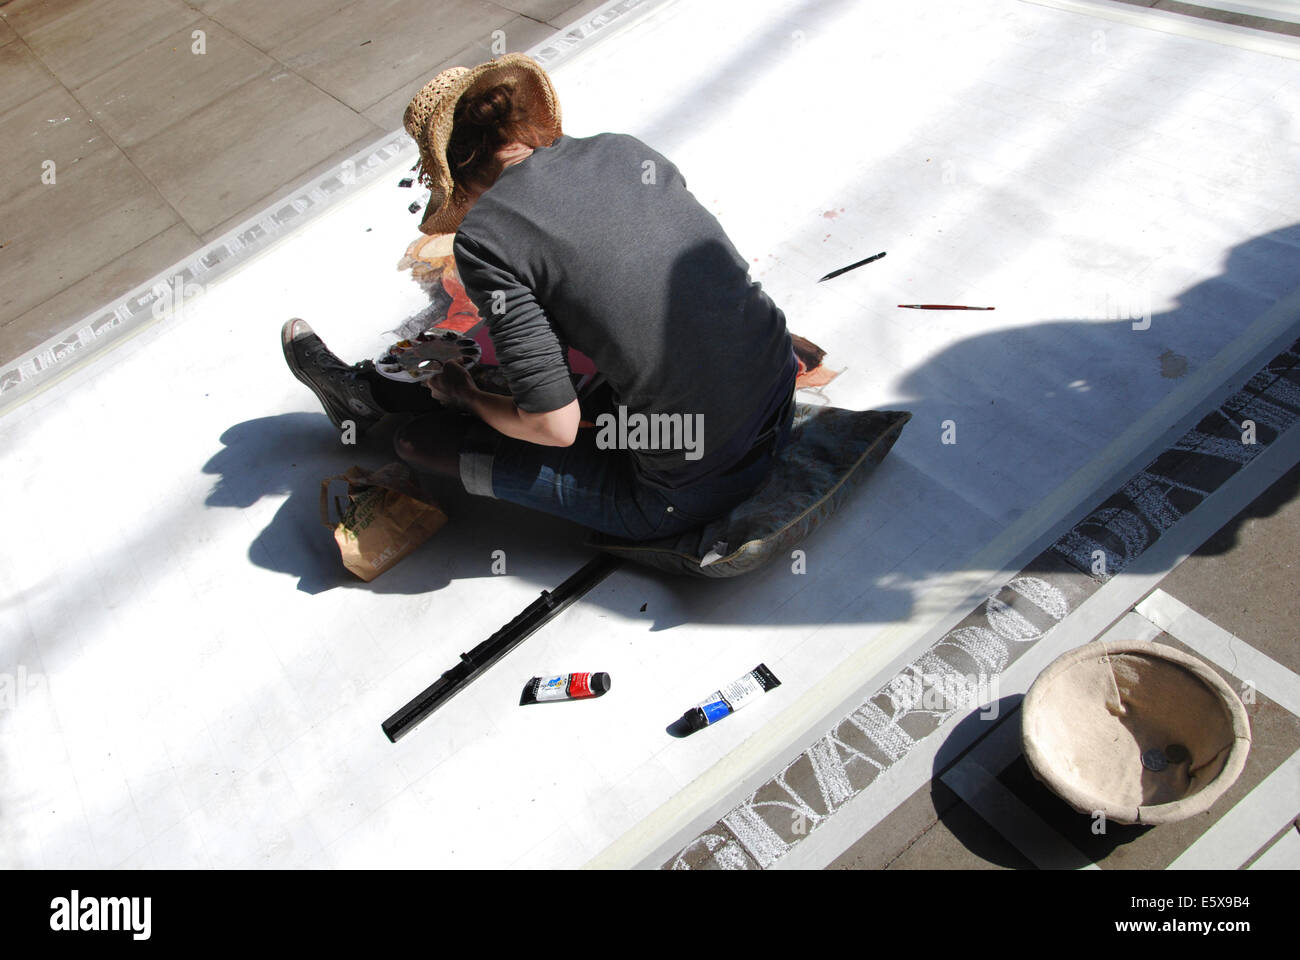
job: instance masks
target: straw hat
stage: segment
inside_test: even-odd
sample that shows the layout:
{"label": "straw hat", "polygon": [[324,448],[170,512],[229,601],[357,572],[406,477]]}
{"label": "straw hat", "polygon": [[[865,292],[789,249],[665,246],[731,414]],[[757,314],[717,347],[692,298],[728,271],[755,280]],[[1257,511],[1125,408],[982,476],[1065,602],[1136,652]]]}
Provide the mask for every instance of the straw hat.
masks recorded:
{"label": "straw hat", "polygon": [[417,144],[420,152],[419,180],[432,191],[421,229],[426,234],[453,233],[467,212],[467,198],[455,187],[446,156],[446,149],[451,136],[456,105],[464,95],[480,93],[502,83],[513,87],[515,103],[527,120],[546,134],[545,143],[549,144],[562,134],[560,105],[550,78],[537,62],[524,54],[509,53],[473,68],[453,67],[437,75],[412,99],[405,112],[404,127]]}

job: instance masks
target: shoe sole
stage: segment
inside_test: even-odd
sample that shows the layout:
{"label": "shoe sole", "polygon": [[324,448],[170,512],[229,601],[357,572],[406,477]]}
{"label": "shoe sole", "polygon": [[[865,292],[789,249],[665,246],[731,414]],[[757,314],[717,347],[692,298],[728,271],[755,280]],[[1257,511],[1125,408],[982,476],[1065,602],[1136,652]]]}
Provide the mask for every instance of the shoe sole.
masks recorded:
{"label": "shoe sole", "polygon": [[[293,328],[298,321],[296,318],[285,323],[282,327],[282,348],[286,362],[296,379],[309,388],[318,399],[327,415],[336,429],[343,430],[342,420],[336,416],[328,399],[317,386],[301,369],[293,349]],[[353,421],[360,425],[357,417],[352,417]]]}

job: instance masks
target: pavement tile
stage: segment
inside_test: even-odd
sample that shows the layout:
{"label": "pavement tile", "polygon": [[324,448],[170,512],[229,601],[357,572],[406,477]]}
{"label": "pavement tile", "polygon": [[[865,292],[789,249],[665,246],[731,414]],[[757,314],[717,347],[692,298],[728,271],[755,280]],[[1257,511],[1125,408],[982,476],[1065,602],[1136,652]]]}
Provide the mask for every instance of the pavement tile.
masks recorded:
{"label": "pavement tile", "polygon": [[268,51],[287,42],[315,24],[329,20],[346,7],[356,4],[357,0],[294,0],[290,2],[267,2],[263,0],[193,0],[192,5],[262,51]]}
{"label": "pavement tile", "polygon": [[[336,175],[321,182],[320,191],[327,198],[341,188],[338,176],[342,161],[353,158],[363,149],[373,144],[378,138],[378,131],[370,125],[368,131],[358,138],[344,145],[282,185],[275,192],[231,213],[228,217],[203,231],[200,236],[204,244],[212,243],[253,216],[272,216],[283,230],[294,219],[307,216],[312,210],[301,207],[306,201],[314,204],[321,202],[302,192],[318,178],[331,173]],[[265,232],[259,223],[255,223],[239,234],[240,242],[247,244]],[[218,250],[213,252],[214,262],[226,259],[230,251]],[[270,202],[277,199],[281,201],[277,207]]]}
{"label": "pavement tile", "polygon": [[1300,592],[1294,588],[1300,577],[1300,496],[1300,466],[1295,466],[1203,544],[1162,582],[1161,588],[1225,630],[1300,674]]}
{"label": "pavement tile", "polygon": [[986,822],[967,805],[959,802],[950,807],[934,825],[923,833],[885,867],[890,870],[949,870],[1032,869],[1034,865],[1000,835],[988,829]]}
{"label": "pavement tile", "polygon": [[829,865],[827,869],[932,869],[940,867],[951,869],[1032,869],[1032,863],[1004,838],[987,828],[982,819],[949,788],[938,779],[918,790]]}
{"label": "pavement tile", "polygon": [[[544,18],[548,23],[557,28],[563,28],[585,17],[605,4],[608,0],[583,0],[583,2],[567,6],[555,15]],[[529,14],[536,19],[544,19],[535,14]]]}
{"label": "pavement tile", "polygon": [[[49,87],[28,101],[0,116],[0,168],[6,172],[6,177],[0,181],[0,204],[4,204],[22,195],[26,197],[44,192],[48,194],[63,189],[76,163],[94,153],[113,149],[111,142],[98,131],[92,119],[63,87]],[[47,160],[54,163],[55,182],[49,185],[42,180]]]}
{"label": "pavement tile", "polygon": [[10,0],[4,5],[2,13],[5,21],[16,33],[24,36],[61,17],[92,5],[96,0]]}
{"label": "pavement tile", "polygon": [[184,223],[175,223],[87,276],[56,293],[51,297],[14,319],[0,325],[0,363],[5,363],[39,346],[49,338],[52,331],[68,330],[92,315],[124,292],[144,283],[183,258],[199,246],[200,240]]}
{"label": "pavement tile", "polygon": [[[28,103],[37,95],[54,85],[56,81],[23,43],[0,46],[0,116],[13,109]],[[0,32],[5,28],[0,20]]]}
{"label": "pavement tile", "polygon": [[377,0],[365,3],[355,3],[316,23],[286,42],[267,51],[288,68],[358,112],[364,110],[419,76],[431,77],[434,66],[472,42],[488,35],[501,24],[501,8],[484,0],[458,0],[440,5],[436,17],[431,16],[427,0]]}
{"label": "pavement tile", "polygon": [[[176,215],[131,162],[118,151],[105,149],[93,152],[75,165],[60,165],[57,184],[36,193],[28,193],[4,206],[6,256],[0,259],[0,321],[19,317],[176,223]],[[50,230],[50,224],[67,224],[68,229]]]}
{"label": "pavement tile", "polygon": [[[580,8],[577,13],[569,14],[575,7],[582,8],[583,4],[575,4],[570,0],[495,0],[497,5],[537,21],[548,21],[567,18],[566,23],[574,19],[583,12]],[[590,9],[594,9],[602,4],[606,0],[599,0],[599,2],[589,4]]]}
{"label": "pavement tile", "polygon": [[[78,88],[75,93],[101,127],[120,146],[127,149],[153,136],[174,123],[194,115],[199,110],[262,73],[277,66],[276,62],[215,22],[203,18],[166,37]],[[205,32],[205,53],[193,53],[192,30]]]}
{"label": "pavement tile", "polygon": [[[368,122],[295,74],[268,71],[128,151],[133,161],[196,233],[202,233],[266,198],[269,186],[291,180],[312,165],[313,159],[328,151],[337,150],[379,131]],[[305,142],[312,145],[310,152],[301,148]]]}
{"label": "pavement tile", "polygon": [[944,813],[961,802],[955,793],[940,781],[936,780],[917,791],[891,811],[870,831],[847,849],[829,865],[827,869],[877,870],[886,868],[936,824]]}
{"label": "pavement tile", "polygon": [[79,5],[56,19],[30,30],[17,27],[31,48],[62,83],[71,88],[79,86],[167,36],[201,19],[198,12],[178,0],[97,0],[97,2]]}

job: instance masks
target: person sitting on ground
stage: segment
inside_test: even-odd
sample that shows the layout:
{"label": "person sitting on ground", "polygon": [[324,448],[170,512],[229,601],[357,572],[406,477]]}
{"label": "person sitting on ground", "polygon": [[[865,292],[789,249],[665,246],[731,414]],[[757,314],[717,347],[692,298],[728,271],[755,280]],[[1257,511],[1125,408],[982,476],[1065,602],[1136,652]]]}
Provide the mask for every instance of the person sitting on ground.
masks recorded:
{"label": "person sitting on ground", "polygon": [[[459,479],[469,493],[494,497],[563,517],[612,536],[642,541],[681,533],[726,513],[758,489],[790,435],[797,364],[784,314],[763,291],[716,219],[691,195],[677,166],[633,136],[605,133],[581,139],[563,134],[556,91],[541,65],[521,54],[509,54],[472,69],[454,68],[439,74],[409,103],[403,125],[420,147],[420,178],[432,191],[421,230],[428,235],[453,233],[457,272],[486,325],[511,397],[480,391],[464,368],[451,362],[423,386],[384,379],[369,360],[351,367],[334,356],[304,320],[288,321],[281,332],[285,357],[293,373],[316,393],[336,426],[350,419],[363,429],[390,412],[418,413],[394,435],[397,454],[419,471]],[[580,429],[580,407],[566,358],[570,346],[590,357],[610,389],[618,415],[601,429]]]}

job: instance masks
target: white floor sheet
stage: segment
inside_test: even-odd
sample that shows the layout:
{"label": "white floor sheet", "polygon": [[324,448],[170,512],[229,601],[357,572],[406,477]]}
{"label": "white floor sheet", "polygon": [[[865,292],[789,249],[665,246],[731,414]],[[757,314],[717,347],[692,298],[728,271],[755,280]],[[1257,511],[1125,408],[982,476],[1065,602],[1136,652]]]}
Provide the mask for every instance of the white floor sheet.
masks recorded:
{"label": "white floor sheet", "polygon": [[[311,395],[286,372],[276,339],[284,318],[306,317],[342,356],[357,360],[425,298],[396,262],[417,231],[399,169],[357,192],[157,325],[0,419],[0,458],[10,494],[0,566],[0,865],[8,867],[215,866],[578,866],[600,852],[857,653],[878,644],[881,666],[896,655],[900,624],[919,636],[939,615],[924,597],[1300,284],[1300,62],[1012,0],[933,0],[920,4],[836,0],[673,2],[556,70],[567,133],[631,132],[674,160],[697,197],[715,212],[796,331],[822,346],[839,377],[809,402],[915,412],[893,453],[833,521],[806,543],[806,574],[783,562],[737,582],[684,582],[624,568],[395,746],[382,737],[380,721],[589,556],[577,527],[488,501],[456,500],[451,524],[418,553],[368,586],[344,573],[316,507],[321,477],[393,458],[381,447],[343,448]],[[763,660],[784,684],[727,722],[681,741],[664,732],[686,707]],[[610,671],[612,692],[595,702],[519,708],[519,690],[537,672]],[[918,301],[996,306],[991,313],[898,310]],[[820,285],[821,274],[884,249],[887,258]],[[505,551],[506,574],[492,575],[494,550]]]}

